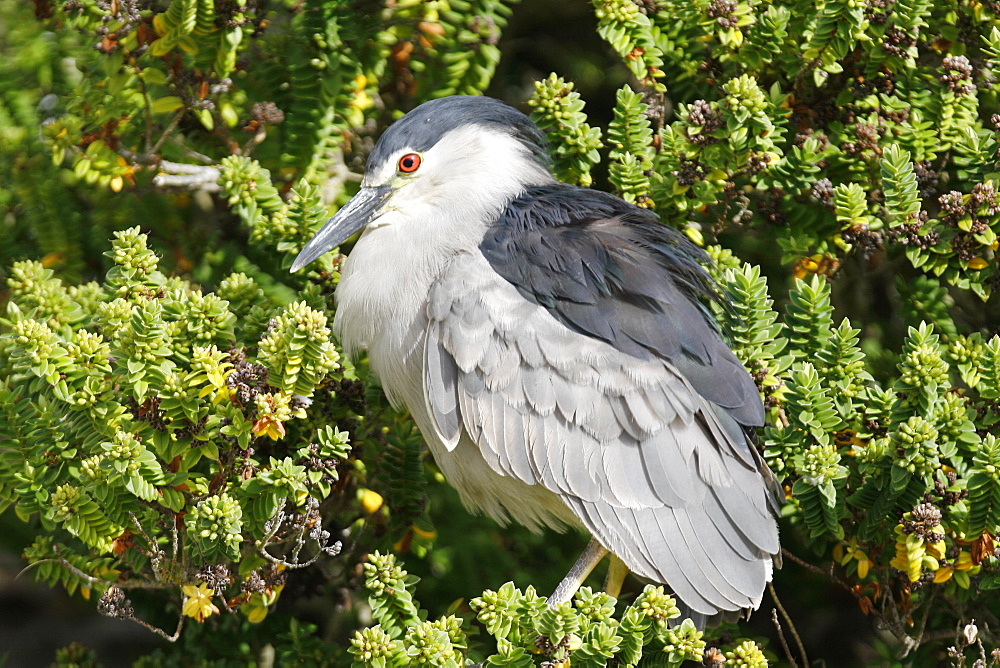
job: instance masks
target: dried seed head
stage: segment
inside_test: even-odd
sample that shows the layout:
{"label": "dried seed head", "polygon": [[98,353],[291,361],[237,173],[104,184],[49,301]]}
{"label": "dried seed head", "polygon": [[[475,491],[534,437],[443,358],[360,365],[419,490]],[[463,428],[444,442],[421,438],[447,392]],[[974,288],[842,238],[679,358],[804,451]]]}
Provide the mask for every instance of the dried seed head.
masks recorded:
{"label": "dried seed head", "polygon": [[948,89],[958,95],[964,95],[974,91],[975,87],[971,80],[973,72],[973,68],[968,58],[963,55],[958,56],[950,56],[943,59],[942,66],[944,73],[939,79],[942,83],[945,83]]}
{"label": "dried seed head", "polygon": [[100,614],[110,617],[127,619],[134,617],[134,610],[130,601],[125,595],[123,590],[116,586],[111,586],[101,597],[98,602],[97,609]]}

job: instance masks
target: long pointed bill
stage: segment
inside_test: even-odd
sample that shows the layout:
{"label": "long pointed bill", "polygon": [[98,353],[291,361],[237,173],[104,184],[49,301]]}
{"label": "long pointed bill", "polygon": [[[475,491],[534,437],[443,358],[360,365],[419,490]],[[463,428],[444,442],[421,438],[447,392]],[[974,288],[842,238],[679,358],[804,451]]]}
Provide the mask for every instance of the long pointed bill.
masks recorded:
{"label": "long pointed bill", "polygon": [[328,222],[307,244],[293,262],[290,271],[294,273],[305,266],[339,245],[378,217],[380,208],[392,191],[390,184],[376,187],[362,188],[352,199],[333,216]]}

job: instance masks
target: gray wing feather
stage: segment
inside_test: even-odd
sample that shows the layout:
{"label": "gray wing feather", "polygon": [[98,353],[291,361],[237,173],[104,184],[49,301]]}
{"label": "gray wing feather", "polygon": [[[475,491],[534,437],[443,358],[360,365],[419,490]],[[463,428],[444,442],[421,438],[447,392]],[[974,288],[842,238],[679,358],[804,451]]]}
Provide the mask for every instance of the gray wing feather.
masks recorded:
{"label": "gray wing feather", "polygon": [[604,449],[603,468],[599,481],[602,499],[612,500],[617,505],[630,508],[640,508],[648,505],[650,498],[648,486],[645,482],[642,462],[637,449],[629,444],[611,451],[609,447]]}
{"label": "gray wing feather", "polygon": [[666,517],[655,517],[651,509],[623,509],[608,505],[590,503],[578,504],[570,503],[585,519],[587,527],[611,528],[602,532],[594,532],[598,539],[627,564],[632,571],[655,581],[668,583],[678,597],[695,611],[717,610],[717,598],[693,583],[687,573],[691,566],[690,557],[680,551],[681,543],[679,536],[670,536],[670,512],[666,512]]}
{"label": "gray wing feather", "polygon": [[625,433],[633,439],[641,439],[644,435],[642,430],[632,419],[628,410],[626,397],[620,396],[609,396],[610,403],[615,420]]}
{"label": "gray wing feather", "polygon": [[697,539],[689,541],[681,527],[677,512],[666,512],[662,517],[658,517],[648,530],[654,537],[658,529],[662,542],[657,545],[658,549],[673,556],[673,560],[685,565],[679,571],[690,587],[696,590],[708,601],[732,601],[738,594],[725,585],[717,575],[714,579],[705,570],[710,567],[703,563],[709,559]]}
{"label": "gray wing feather", "polygon": [[595,500],[600,498],[600,487],[595,480],[593,472],[600,469],[602,460],[600,446],[591,440],[577,439],[583,446],[576,452],[571,452],[569,448],[562,448],[564,452],[566,486],[570,493],[578,498],[589,500]]}
{"label": "gray wing feather", "polygon": [[636,392],[625,395],[625,401],[632,419],[638,430],[638,436],[641,440],[660,432],[672,421],[673,416],[666,411],[658,412],[651,403],[649,392]]}
{"label": "gray wing feather", "polygon": [[601,544],[605,546],[625,562],[633,572],[650,577],[646,574],[659,574],[651,559],[652,551],[640,549],[644,542],[633,511],[629,509],[616,508],[607,504],[587,501],[570,497],[568,504]]}
{"label": "gray wing feather", "polygon": [[533,411],[539,415],[545,417],[549,415],[555,410],[556,400],[551,371],[544,368],[528,368],[522,369],[521,375],[522,385],[526,401]]}
{"label": "gray wing feather", "polygon": [[466,396],[471,399],[478,399],[480,395],[487,391],[485,380],[482,374],[462,374],[458,380],[462,390],[459,394],[459,400],[460,406],[462,397]]}
{"label": "gray wing feather", "polygon": [[742,568],[738,556],[728,551],[726,543],[719,534],[718,528],[711,525],[695,527],[692,515],[701,513],[690,512],[674,512],[673,517],[689,553],[694,556],[694,561],[702,573],[721,596],[730,601],[748,600],[752,598],[759,586],[758,581],[764,576],[765,567],[756,560],[749,563],[758,567],[759,573]]}
{"label": "gray wing feather", "polygon": [[[762,520],[762,510],[759,499],[752,498],[737,486],[726,488],[714,488],[710,491],[729,520],[729,525],[760,549],[774,555],[778,554],[780,548],[776,529],[767,526]],[[754,481],[757,486],[760,482]]]}
{"label": "gray wing feather", "polygon": [[[480,418],[484,424],[484,439],[488,440],[490,449],[499,455],[499,462],[502,469],[512,476],[528,484],[534,484],[538,482],[537,472],[531,460],[530,446],[525,446],[523,424],[511,425],[512,421],[517,419],[517,409],[511,407],[500,393],[492,393],[484,403],[485,410],[480,410]],[[523,419],[516,422],[523,423]],[[512,437],[507,439],[508,434]]]}
{"label": "gray wing feather", "polygon": [[434,332],[429,332],[425,340],[424,386],[428,412],[434,420],[437,433],[450,452],[455,448],[461,435],[461,418],[458,407],[459,397],[457,388],[458,370],[453,360],[444,348]]}
{"label": "gray wing feather", "polygon": [[661,502],[671,507],[696,506],[702,503],[706,492],[704,485],[698,484],[689,473],[690,465],[685,461],[677,445],[677,438],[667,429],[655,437],[647,439],[640,444],[643,462],[649,478],[653,483],[653,489]]}
{"label": "gray wing feather", "polygon": [[564,327],[549,336],[535,338],[535,342],[538,347],[548,367],[561,370],[573,367],[579,362],[579,348],[573,344],[581,336]]}
{"label": "gray wing feather", "polygon": [[[621,558],[634,573],[668,584],[692,611],[708,615],[757,605],[770,572],[770,560],[778,551],[777,527],[770,510],[759,457],[751,450],[738,423],[690,387],[684,377],[666,359],[637,359],[597,339],[572,331],[543,308],[524,299],[515,288],[495,274],[481,257],[470,254],[457,256],[432,289],[425,354],[425,396],[437,437],[449,444],[463,427],[494,472],[554,491],[601,543]],[[504,499],[505,504],[517,504],[519,499]]]}
{"label": "gray wing feather", "polygon": [[588,388],[594,391],[594,400],[591,406],[593,411],[582,424],[582,428],[592,438],[602,443],[613,442],[621,436],[622,427],[618,421],[614,404],[614,400],[610,401],[597,388]]}
{"label": "gray wing feather", "polygon": [[[759,553],[761,548],[739,528],[735,531],[720,531],[730,549],[746,560],[754,559]],[[728,527],[734,523],[722,508],[717,499],[712,503],[707,503],[702,506],[701,510],[703,514],[705,523],[720,527]]]}
{"label": "gray wing feather", "polygon": [[518,339],[517,344],[521,359],[524,364],[531,368],[536,368],[545,364],[545,358],[536,340],[532,337],[525,336]]}

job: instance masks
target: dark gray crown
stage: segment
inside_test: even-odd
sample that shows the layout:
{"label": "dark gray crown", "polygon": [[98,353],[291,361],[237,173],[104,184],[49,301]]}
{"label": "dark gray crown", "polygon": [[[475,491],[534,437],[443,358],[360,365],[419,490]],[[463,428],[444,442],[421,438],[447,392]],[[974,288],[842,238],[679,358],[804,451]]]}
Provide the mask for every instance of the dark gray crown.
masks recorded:
{"label": "dark gray crown", "polygon": [[547,164],[548,159],[545,147],[545,136],[527,116],[510,106],[493,98],[476,96],[452,96],[424,102],[388,128],[378,141],[368,160],[369,169],[381,163],[405,147],[420,152],[428,150],[450,131],[465,125],[480,125],[498,129],[508,133],[523,144],[539,161]]}

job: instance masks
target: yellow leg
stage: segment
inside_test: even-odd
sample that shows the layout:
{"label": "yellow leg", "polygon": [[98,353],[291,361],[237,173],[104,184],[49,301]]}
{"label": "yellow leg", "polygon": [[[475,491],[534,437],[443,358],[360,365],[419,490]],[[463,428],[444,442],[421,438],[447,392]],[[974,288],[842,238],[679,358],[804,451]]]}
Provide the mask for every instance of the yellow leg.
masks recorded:
{"label": "yellow leg", "polygon": [[568,574],[560,583],[547,601],[551,607],[569,601],[596,565],[608,552],[602,545],[592,538],[583,552]]}
{"label": "yellow leg", "polygon": [[629,570],[621,559],[611,553],[609,560],[610,561],[608,571],[604,583],[604,591],[609,595],[617,599],[620,593],[625,578],[629,572]]}

